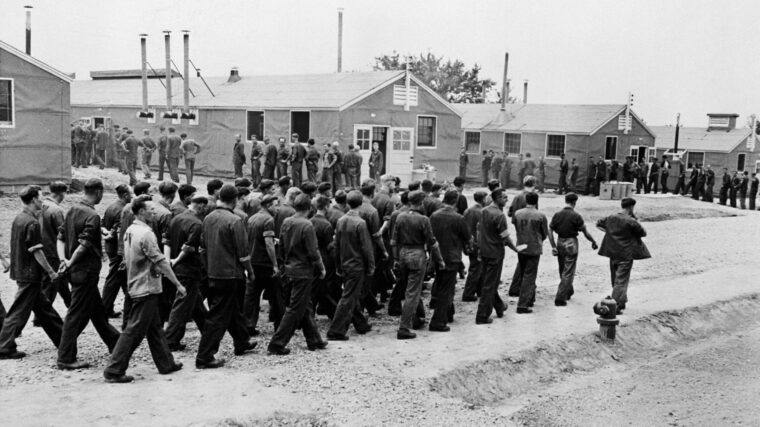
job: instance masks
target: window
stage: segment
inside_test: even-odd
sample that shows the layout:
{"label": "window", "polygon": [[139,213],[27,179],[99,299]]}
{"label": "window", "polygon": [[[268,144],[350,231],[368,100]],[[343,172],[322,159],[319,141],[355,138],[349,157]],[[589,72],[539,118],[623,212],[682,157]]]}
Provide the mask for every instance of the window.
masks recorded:
{"label": "window", "polygon": [[361,127],[363,128],[355,128],[355,136],[354,143],[359,149],[363,151],[367,151],[371,150],[372,139],[371,138],[371,128]]}
{"label": "window", "polygon": [[259,141],[264,139],[264,111],[247,111],[246,140],[252,141],[254,134]]}
{"label": "window", "polygon": [[298,133],[298,142],[307,142],[309,138],[310,128],[310,112],[306,111],[291,111],[291,133]]}
{"label": "window", "polygon": [[687,165],[690,164],[694,167],[698,165],[704,165],[705,152],[688,152],[686,161]]}
{"label": "window", "polygon": [[617,153],[617,148],[618,136],[607,136],[605,144],[605,160],[615,160]]}
{"label": "window", "polygon": [[393,129],[393,138],[392,142],[394,151],[411,151],[411,132],[407,130]]}
{"label": "window", "polygon": [[746,155],[747,154],[742,153],[738,154],[737,163],[737,170],[740,171],[744,171],[745,169],[745,165]]}
{"label": "window", "polygon": [[13,79],[0,79],[0,127],[14,127],[14,107]]}
{"label": "window", "polygon": [[418,116],[417,137],[417,147],[435,148],[436,144],[436,118],[428,116]]}
{"label": "window", "polygon": [[517,133],[504,133],[504,151],[508,153],[508,154],[512,154],[517,155],[521,153],[521,134]]}
{"label": "window", "polygon": [[546,157],[559,157],[560,155],[565,153],[565,135],[547,135],[546,150]]}
{"label": "window", "polygon": [[466,152],[472,154],[480,154],[480,139],[481,135],[480,132],[473,132],[465,131],[465,144]]}

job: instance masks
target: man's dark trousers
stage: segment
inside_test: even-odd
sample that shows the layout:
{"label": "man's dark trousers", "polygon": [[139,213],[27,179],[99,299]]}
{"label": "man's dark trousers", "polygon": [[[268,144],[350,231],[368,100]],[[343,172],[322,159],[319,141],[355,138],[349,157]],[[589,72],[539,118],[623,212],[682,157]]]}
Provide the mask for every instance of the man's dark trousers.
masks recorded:
{"label": "man's dark trousers", "polygon": [[481,295],[482,283],[482,261],[478,260],[478,253],[475,251],[469,255],[469,265],[468,272],[463,292],[462,299],[468,299]]}
{"label": "man's dark trousers", "polygon": [[574,237],[572,238],[559,238],[557,242],[558,255],[557,256],[559,269],[560,281],[555,299],[555,301],[564,302],[568,300],[574,292],[573,283],[575,273],[578,254],[578,239]]}
{"label": "man's dark trousers", "polygon": [[69,273],[72,293],[72,301],[63,324],[61,343],[58,350],[58,363],[74,363],[77,359],[77,339],[87,325],[91,321],[99,336],[111,352],[116,344],[120,334],[113,326],[109,324],[107,315],[97,288],[99,277],[99,271],[76,270]]}
{"label": "man's dark trousers", "polygon": [[457,271],[456,266],[452,269],[448,267],[442,270],[438,270],[436,274],[438,281],[438,285],[434,290],[436,290],[434,311],[430,323],[430,327],[441,327],[446,326],[454,293],[455,291]]}
{"label": "man's dark trousers", "polygon": [[618,260],[610,259],[610,268],[612,287],[612,297],[618,304],[618,305],[627,303],[627,290],[630,278],[631,268],[632,270],[633,260]]}
{"label": "man's dark trousers", "polygon": [[240,178],[243,177],[243,163],[239,162],[234,162],[234,173],[236,178]]}
{"label": "man's dark trousers", "polygon": [[291,166],[291,170],[293,185],[299,188],[302,182],[303,166],[302,162],[298,163],[294,162]]}
{"label": "man's dark trousers", "polygon": [[509,297],[519,297],[523,275],[523,268],[520,263],[518,258],[518,262],[515,269],[508,293]]}
{"label": "man's dark trousers", "polygon": [[503,258],[493,258],[481,257],[483,268],[482,288],[476,316],[476,320],[484,321],[489,318],[492,311],[495,307],[499,311],[503,311],[507,308],[498,293],[498,289],[503,263]]}
{"label": "man's dark trousers", "polygon": [[168,158],[168,161],[169,173],[172,181],[176,182],[174,183],[179,183],[179,173],[178,169],[179,165],[179,160],[181,160],[177,157],[178,158]]}
{"label": "man's dark trousers", "polygon": [[662,173],[660,178],[660,182],[662,189],[662,194],[666,194],[668,193],[668,189],[667,184],[669,174]]}
{"label": "man's dark trousers", "polygon": [[175,298],[169,315],[165,333],[167,342],[171,345],[179,345],[185,334],[187,321],[194,320],[199,331],[203,331],[205,323],[206,311],[199,294],[199,278],[195,277],[177,276],[180,283],[185,287],[187,292],[185,297]]}
{"label": "man's dark trousers", "polygon": [[166,153],[160,152],[159,151],[158,164],[158,181],[163,181],[164,177],[164,168],[166,164],[166,170],[170,170],[170,165],[169,160],[166,155]]}
{"label": "man's dark trousers", "polygon": [[540,257],[540,255],[526,255],[518,254],[518,257],[521,270],[522,279],[520,289],[520,294],[518,302],[518,308],[527,308],[532,306],[535,300],[536,282],[537,273]]}
{"label": "man's dark trousers", "polygon": [[175,365],[174,359],[169,348],[161,326],[158,307],[160,299],[160,294],[153,294],[133,299],[131,315],[126,328],[122,333],[113,351],[105,373],[116,376],[124,375],[128,367],[131,356],[145,338],[147,339],[152,358],[160,373],[170,373]]}
{"label": "man's dark trousers", "polygon": [[[71,298],[71,293],[64,275],[59,276],[59,278],[53,281],[46,274],[42,281],[42,288],[45,295],[52,305],[54,302],[57,294],[60,294],[63,301],[66,307],[70,306]],[[47,258],[48,263],[54,271],[58,271],[60,261],[56,258]]]}
{"label": "man's dark trousers", "polygon": [[250,338],[245,325],[245,320],[242,313],[242,304],[239,300],[240,289],[243,279],[235,279],[223,280],[209,278],[209,287],[207,291],[207,297],[209,309],[199,345],[196,361],[202,363],[207,363],[213,360],[222,339],[227,330],[232,336],[235,348],[243,348],[247,345]]}
{"label": "man's dark trousers", "polygon": [[650,189],[651,187],[652,192],[656,194],[658,191],[658,176],[655,174],[649,176],[649,182],[648,182]]}
{"label": "man's dark trousers", "polygon": [[281,320],[285,309],[279,277],[273,277],[273,267],[255,265],[253,267],[255,280],[252,287],[249,283],[246,287],[243,305],[243,312],[245,319],[247,328],[251,329],[255,329],[258,324],[262,294],[266,291],[269,302],[270,317],[274,318],[274,328],[277,329]]}
{"label": "man's dark trousers", "polygon": [[300,325],[308,345],[315,345],[322,342],[312,309],[311,300],[311,288],[314,278],[302,278],[286,277],[286,291],[285,295],[289,295],[289,302],[281,321],[270,342],[269,348],[274,349],[281,349],[286,347],[295,332],[296,327]]}
{"label": "man's dark trousers", "polygon": [[359,302],[366,275],[364,270],[344,272],[343,277],[344,281],[342,294],[334,314],[332,323],[329,330],[329,334],[346,335],[350,323],[353,323],[355,329],[359,332],[363,332],[367,330],[368,324],[366,319],[362,313]]}
{"label": "man's dark trousers", "polygon": [[125,303],[123,308],[123,312],[127,312],[127,302],[128,298],[127,287],[127,274],[126,269],[119,269],[123,259],[122,255],[115,255],[113,256],[109,256],[109,271],[106,277],[102,292],[102,301],[106,311],[109,315],[114,312],[114,303],[120,289],[122,290],[125,296]]}
{"label": "man's dark trousers", "polygon": [[63,322],[58,314],[53,308],[51,303],[43,293],[41,283],[18,282],[18,289],[15,299],[9,309],[0,333],[0,353],[11,353],[16,351],[15,339],[20,333],[28,321],[30,315],[33,311],[36,318],[52,342],[58,347],[61,341],[61,334]]}
{"label": "man's dark trousers", "polygon": [[259,160],[251,160],[251,179],[253,187],[256,188],[258,187],[262,179],[260,167],[261,165]]}

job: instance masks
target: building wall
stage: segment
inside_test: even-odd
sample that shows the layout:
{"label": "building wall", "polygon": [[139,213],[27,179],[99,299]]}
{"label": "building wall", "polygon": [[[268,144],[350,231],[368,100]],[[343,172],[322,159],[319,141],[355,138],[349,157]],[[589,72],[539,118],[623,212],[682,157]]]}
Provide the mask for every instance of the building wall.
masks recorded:
{"label": "building wall", "polygon": [[70,86],[68,82],[0,49],[0,78],[14,78],[15,128],[0,128],[0,188],[9,191],[17,191],[18,187],[33,184],[46,184],[54,180],[71,181],[71,172],[70,129],[69,125],[70,111]]}

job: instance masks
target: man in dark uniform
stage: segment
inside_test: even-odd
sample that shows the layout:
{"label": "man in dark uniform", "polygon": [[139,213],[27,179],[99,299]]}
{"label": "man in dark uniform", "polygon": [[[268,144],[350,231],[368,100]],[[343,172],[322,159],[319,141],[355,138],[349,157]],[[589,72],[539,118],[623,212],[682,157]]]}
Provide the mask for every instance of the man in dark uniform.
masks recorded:
{"label": "man in dark uniform", "polygon": [[645,194],[648,193],[648,189],[647,180],[648,173],[647,166],[643,159],[638,162],[635,169],[636,189],[636,193],[640,194],[643,190]]}
{"label": "man in dark uniform", "polygon": [[548,237],[551,245],[553,255],[557,254],[556,244],[548,228],[548,221],[545,215],[539,212],[537,208],[539,197],[537,193],[529,193],[525,195],[526,206],[514,213],[513,220],[516,230],[517,246],[527,246],[518,253],[518,258],[521,279],[520,292],[517,309],[517,314],[527,314],[532,312],[531,308],[535,300],[536,280],[540,258],[542,254],[543,241]]}
{"label": "man in dark uniform", "polygon": [[492,153],[492,158],[491,162],[490,173],[491,177],[494,179],[500,180],[500,175],[502,170],[503,164],[503,157],[493,154]]}
{"label": "man in dark uniform", "polygon": [[693,190],[693,194],[692,197],[696,200],[700,200],[705,192],[705,187],[707,179],[707,175],[701,165],[699,165],[699,173],[697,179],[696,186],[696,190]]}
{"label": "man in dark uniform", "polygon": [[[43,245],[43,251],[48,262],[54,271],[58,271],[60,264],[57,251],[57,238],[58,232],[64,221],[64,210],[60,205],[63,201],[68,187],[64,182],[57,181],[51,183],[49,187],[51,195],[44,198],[40,215],[41,230]],[[59,276],[57,280],[49,280],[49,276],[45,276],[42,281],[43,291],[51,304],[55,301],[56,295],[60,294],[66,307],[69,307],[71,300],[71,293],[65,278]]]}
{"label": "man in dark uniform", "polygon": [[384,161],[383,157],[383,153],[380,151],[378,143],[373,143],[372,151],[369,159],[370,175],[369,177],[377,181],[379,181],[383,171],[383,166]]}
{"label": "man in dark uniform", "polygon": [[481,164],[482,183],[485,188],[489,180],[489,175],[491,167],[491,155],[489,151],[483,150],[482,156],[483,156]]}
{"label": "man in dark uniform", "polygon": [[660,183],[662,188],[662,194],[667,194],[668,190],[667,183],[671,166],[669,161],[667,160],[667,156],[663,155],[660,169],[661,169],[660,179]]}
{"label": "man in dark uniform", "polygon": [[106,151],[107,151],[110,139],[109,133],[105,130],[102,124],[97,126],[97,131],[95,137],[95,149],[94,160],[98,163],[101,170],[105,168]]}
{"label": "man in dark uniform", "polygon": [[595,183],[596,169],[596,164],[594,160],[593,156],[589,156],[587,171],[586,183],[585,192],[586,195],[592,195],[597,196]]}
{"label": "man in dark uniform", "polygon": [[264,171],[262,177],[264,179],[275,180],[275,170],[277,165],[277,161],[278,153],[277,147],[271,144],[269,138],[264,138]]}
{"label": "man in dark uniform", "polygon": [[454,178],[453,183],[454,188],[456,189],[459,195],[456,205],[456,212],[463,216],[468,207],[467,197],[463,194],[465,181],[464,177],[459,176]]}
{"label": "man in dark uniform", "polygon": [[545,160],[543,156],[539,156],[537,167],[537,184],[538,192],[543,193],[545,189],[546,169],[546,164]]}
{"label": "man in dark uniform", "polygon": [[158,162],[159,160],[158,171],[158,181],[163,181],[165,168],[170,171],[171,169],[169,163],[167,154],[168,146],[168,138],[166,134],[166,128],[162,126],[160,128],[160,134],[158,144],[158,149],[159,155]]}
{"label": "man in dark uniform", "polygon": [[123,146],[125,150],[125,160],[129,177],[129,185],[134,185],[137,183],[136,174],[136,168],[138,160],[138,152],[139,142],[134,136],[131,129],[127,131],[127,137],[123,143]]}
{"label": "man in dark uniform", "polygon": [[720,189],[719,198],[719,204],[723,205],[725,206],[728,198],[728,194],[731,187],[732,181],[731,176],[730,176],[727,168],[723,168],[722,184]]}
{"label": "man in dark uniform", "polygon": [[235,177],[239,178],[243,177],[243,167],[246,162],[245,149],[245,145],[242,141],[241,135],[236,133],[235,137],[235,141],[233,147],[233,154],[232,158],[234,170]]}
{"label": "man in dark uniform", "polygon": [[420,303],[420,298],[427,262],[426,249],[432,257],[437,266],[441,269],[446,268],[442,260],[438,244],[433,235],[429,218],[424,214],[422,203],[426,196],[422,191],[413,191],[409,196],[410,208],[409,212],[399,215],[391,239],[391,245],[394,251],[394,258],[400,265],[400,274],[407,277],[406,293],[403,305],[397,339],[414,339],[417,335],[410,331],[416,324],[420,327],[424,324],[424,320],[416,316],[417,308]]}
{"label": "man in dark uniform", "polygon": [[498,188],[491,193],[491,203],[481,211],[481,216],[478,226],[478,245],[483,268],[481,293],[476,316],[476,324],[488,324],[494,321],[489,317],[494,307],[497,312],[497,317],[503,317],[503,313],[506,309],[506,305],[499,296],[498,289],[505,253],[504,249],[505,245],[517,253],[517,250],[510,238],[507,228],[507,221],[503,211],[508,199],[504,189]]}
{"label": "man in dark uniform", "polygon": [[[102,292],[102,300],[107,313],[109,317],[119,317],[120,313],[114,313],[114,302],[120,288],[127,294],[126,281],[126,271],[122,268],[123,254],[119,252],[119,244],[120,228],[122,213],[126,206],[131,202],[132,196],[132,192],[128,185],[121,184],[115,188],[118,199],[106,209],[102,221],[102,228],[108,232],[104,238],[104,248],[109,261],[109,270],[105,280]],[[145,183],[140,183],[134,188],[143,188],[146,193],[150,185]]]}
{"label": "man in dark uniform", "polygon": [[314,312],[318,314],[328,315],[329,319],[333,317],[337,304],[340,298],[339,285],[336,288],[335,283],[339,279],[336,275],[336,270],[334,252],[334,230],[326,216],[327,210],[331,202],[329,198],[319,195],[312,200],[314,214],[310,220],[315,230],[319,251],[325,267],[326,274],[324,278],[316,280],[312,288],[312,301]]}
{"label": "man in dark uniform", "polygon": [[624,163],[622,167],[622,171],[623,181],[633,183],[634,175],[633,177],[634,167],[633,159],[631,156],[627,156]]}
{"label": "man in dark uniform", "polygon": [[[477,301],[477,296],[480,296],[482,285],[482,265],[479,254],[478,245],[473,245],[469,253],[469,264],[467,276],[462,296],[462,301],[467,302]],[[481,191],[476,191],[473,196],[475,203],[465,211],[464,218],[468,226],[471,236],[472,242],[477,242],[478,223],[480,222],[481,212],[488,193]]]}
{"label": "man in dark uniform", "polygon": [[82,167],[87,167],[87,161],[86,150],[88,135],[88,133],[83,122],[79,122],[73,129],[72,133],[75,146],[76,150],[76,160],[75,167],[81,168]]}
{"label": "man in dark uniform", "polygon": [[235,355],[242,355],[256,347],[256,342],[250,342],[242,311],[242,299],[240,295],[246,279],[252,281],[254,277],[250,262],[250,255],[244,221],[233,212],[237,199],[237,191],[234,185],[223,185],[219,193],[219,202],[217,207],[204,218],[201,245],[205,252],[208,280],[207,298],[209,307],[196,358],[196,368],[201,369],[217,368],[224,365],[224,359],[216,359],[214,356],[226,331],[230,333],[234,341]]}
{"label": "man in dark uniform", "polygon": [[19,359],[25,357],[25,353],[17,350],[15,339],[20,335],[23,328],[26,324],[32,311],[35,313],[35,317],[55,346],[59,346],[61,339],[62,321],[49,300],[42,291],[43,274],[46,274],[51,282],[58,280],[58,274],[48,263],[43,250],[43,239],[38,214],[42,207],[38,186],[23,188],[19,194],[24,207],[23,211],[16,216],[11,227],[11,252],[10,279],[17,281],[18,289],[15,299],[10,307],[0,330],[0,359]]}
{"label": "man in dark uniform", "polygon": [[[507,215],[511,220],[514,226],[514,214],[519,210],[527,206],[526,197],[527,194],[535,192],[535,179],[531,176],[526,176],[524,180],[523,191],[514,198],[508,210]],[[508,293],[509,297],[519,297],[520,293],[520,288],[522,281],[522,273],[523,269],[518,258],[518,262],[515,269]],[[497,303],[497,317],[500,313],[498,309],[499,305]]]}
{"label": "man in dark uniform", "polygon": [[511,178],[512,160],[508,156],[506,152],[502,152],[501,154],[504,160],[504,164],[502,173],[499,178],[501,183],[502,188],[509,188],[511,183]]}
{"label": "man in dark uniform", "polygon": [[705,172],[706,176],[705,191],[702,200],[706,202],[713,203],[713,196],[715,181],[715,174],[710,165],[707,165]]}
{"label": "man in dark uniform", "polygon": [[466,148],[464,147],[463,146],[459,155],[459,175],[457,176],[466,177],[467,173],[467,167],[469,160],[468,156],[466,152]]}
{"label": "man in dark uniform", "polygon": [[175,134],[175,129],[171,126],[169,129],[169,134],[167,138],[167,155],[171,180],[178,184],[179,181],[179,174],[178,170],[181,154],[182,138]]}
{"label": "man in dark uniform", "polygon": [[579,170],[579,166],[577,165],[576,160],[574,157],[571,162],[570,169],[570,187],[569,191],[576,191],[576,187]]}
{"label": "man in dark uniform", "polygon": [[345,170],[344,163],[344,154],[340,150],[339,142],[335,141],[332,148],[336,159],[333,165],[333,182],[332,182],[334,191],[342,190],[346,181],[344,175]]}
{"label": "man in dark uniform", "polygon": [[430,331],[446,332],[451,329],[447,326],[449,316],[453,311],[453,303],[456,281],[456,276],[461,266],[463,252],[468,252],[471,240],[471,234],[464,217],[456,212],[455,206],[460,194],[455,190],[450,190],[445,193],[443,200],[443,207],[431,215],[430,222],[434,237],[438,243],[445,268],[439,268],[436,273],[438,284],[434,297],[436,302],[429,326]]}
{"label": "man in dark uniform", "polygon": [[[381,186],[375,193],[371,200],[371,204],[377,211],[381,226],[380,231],[382,238],[384,248],[390,248],[390,231],[389,224],[390,218],[396,208],[392,198],[395,185],[394,177],[386,174],[381,176]],[[392,266],[389,258],[376,259],[375,265],[376,269],[375,273],[371,281],[374,287],[372,290],[374,296],[379,293],[383,303],[387,299],[388,291],[392,290],[395,280],[391,272]]]}
{"label": "man in dark uniform", "polygon": [[658,192],[659,174],[660,166],[654,157],[650,159],[650,165],[648,182],[649,186],[648,189],[651,189],[652,193],[655,194]]}
{"label": "man in dark uniform", "polygon": [[568,301],[574,293],[573,283],[576,269],[579,247],[577,235],[582,232],[588,241],[592,243],[592,249],[597,250],[597,244],[586,228],[585,223],[581,215],[574,210],[579,196],[573,193],[568,193],[565,197],[566,207],[553,215],[549,227],[552,232],[557,234],[557,252],[560,280],[555,298],[555,306],[566,306]]}
{"label": "man in dark uniform", "polygon": [[253,187],[257,188],[261,182],[262,178],[261,169],[261,159],[264,153],[257,140],[257,135],[251,135],[252,146],[251,157],[251,179]]}
{"label": "man in dark uniform", "polygon": [[758,189],[758,185],[760,182],[756,176],[756,173],[752,173],[751,175],[749,195],[749,210],[756,210],[756,200]]}
{"label": "man in dark uniform", "polygon": [[600,187],[601,183],[607,181],[607,165],[604,160],[603,156],[600,155],[598,160],[596,164],[595,173],[595,181],[594,185],[595,185],[594,195],[597,196],[600,194]]}
{"label": "man in dark uniform", "polygon": [[68,273],[72,292],[72,300],[63,325],[61,342],[58,351],[57,367],[61,370],[88,368],[89,363],[77,361],[77,339],[90,320],[103,341],[111,352],[119,338],[119,332],[108,321],[108,317],[98,290],[98,284],[101,267],[102,251],[101,220],[94,208],[102,200],[104,188],[102,181],[98,179],[90,179],[84,184],[85,195],[81,202],[72,206],[66,214],[63,225],[59,231],[57,249],[61,264],[59,273]]}
{"label": "man in dark uniform", "polygon": [[569,169],[569,164],[566,158],[564,153],[560,153],[559,175],[558,194],[563,194],[568,191],[567,186],[567,177]]}
{"label": "man in dark uniform", "polygon": [[147,129],[145,129],[143,138],[138,141],[138,145],[142,150],[142,154],[140,157],[140,165],[145,179],[151,178],[150,166],[152,159],[152,153],[156,150],[157,146],[154,140],[150,136],[150,131]]}
{"label": "man in dark uniform", "polygon": [[285,220],[282,226],[280,238],[286,284],[284,293],[289,300],[285,313],[270,342],[267,349],[270,354],[287,355],[290,351],[287,346],[298,326],[302,330],[309,350],[325,349],[327,342],[322,340],[315,320],[311,302],[311,290],[315,277],[324,278],[326,273],[317,245],[317,240],[313,225],[308,219],[311,208],[311,202],[307,195],[301,194],[294,200],[295,215]]}
{"label": "man in dark uniform", "polygon": [[319,163],[321,156],[315,145],[315,142],[313,138],[310,138],[307,142],[307,146],[305,159],[307,172],[307,177],[310,182],[319,183],[318,179]]}
{"label": "man in dark uniform", "polygon": [[359,189],[360,181],[360,175],[361,171],[360,167],[361,159],[359,155],[354,150],[353,144],[348,144],[348,151],[345,155],[343,160],[345,172],[348,181],[346,185],[351,189]]}
{"label": "man in dark uniform", "polygon": [[738,192],[740,200],[740,209],[746,209],[746,200],[748,191],[749,179],[749,173],[745,170],[741,176],[739,185]]}
{"label": "man in dark uniform", "polygon": [[278,139],[279,145],[276,152],[277,154],[277,177],[278,179],[284,176],[288,176],[288,169],[289,163],[291,159],[291,153],[290,149],[286,146],[286,140],[283,136]]}
{"label": "man in dark uniform", "polygon": [[171,212],[173,218],[180,214],[184,212],[188,209],[197,190],[193,185],[187,184],[181,184],[177,191],[177,199],[168,207]]}
{"label": "man in dark uniform", "polygon": [[307,154],[307,150],[299,140],[298,134],[294,133],[292,136],[292,142],[291,167],[292,172],[291,172],[294,185],[299,187],[303,181],[302,177],[303,175],[303,164]]}
{"label": "man in dark uniform", "polygon": [[729,191],[729,199],[731,207],[736,208],[737,206],[736,200],[739,189],[741,185],[741,179],[738,175],[738,171],[735,171],[732,176]]}

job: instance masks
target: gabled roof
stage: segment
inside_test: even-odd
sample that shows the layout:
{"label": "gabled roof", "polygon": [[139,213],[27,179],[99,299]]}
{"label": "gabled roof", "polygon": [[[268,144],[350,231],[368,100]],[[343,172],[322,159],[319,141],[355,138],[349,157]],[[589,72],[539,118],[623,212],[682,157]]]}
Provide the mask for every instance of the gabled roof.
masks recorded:
{"label": "gabled roof", "polygon": [[67,82],[71,82],[74,80],[68,75],[59,70],[58,70],[34,57],[28,55],[24,52],[0,40],[0,49],[1,49],[43,70]]}
{"label": "gabled roof", "polygon": [[[363,97],[391,84],[404,76],[404,71],[375,71],[369,72],[293,75],[255,76],[241,76],[242,79],[234,83],[227,83],[228,77],[208,77],[204,78],[216,96],[212,97],[199,78],[192,77],[189,84],[196,97],[191,97],[190,104],[194,107],[212,108],[277,109],[308,109],[339,110]],[[111,106],[142,106],[141,79],[102,80],[74,81],[71,90],[72,105]],[[163,79],[148,79],[149,104],[153,106],[165,105],[166,97]],[[172,79],[172,96],[174,106],[182,105],[182,79]]]}
{"label": "gabled roof", "polygon": [[624,112],[626,105],[575,105],[553,104],[507,104],[504,112],[500,110],[500,104],[454,104],[454,107],[463,112],[462,129],[503,132],[552,132],[582,134],[591,135],[608,122]]}
{"label": "gabled roof", "polygon": [[[751,129],[732,129],[731,131],[719,130],[713,130],[708,132],[706,127],[681,127],[679,131],[679,150],[683,149],[691,151],[702,152],[716,152],[727,153],[733,150],[740,144],[745,142],[747,138],[751,133]],[[675,140],[675,126],[652,126],[651,128],[655,133],[655,147],[665,149],[673,149]]]}

